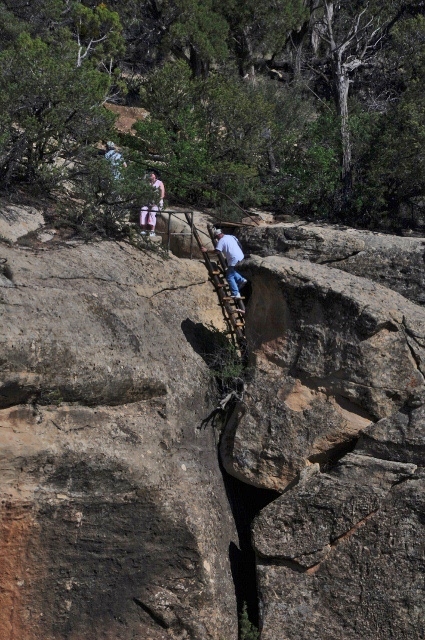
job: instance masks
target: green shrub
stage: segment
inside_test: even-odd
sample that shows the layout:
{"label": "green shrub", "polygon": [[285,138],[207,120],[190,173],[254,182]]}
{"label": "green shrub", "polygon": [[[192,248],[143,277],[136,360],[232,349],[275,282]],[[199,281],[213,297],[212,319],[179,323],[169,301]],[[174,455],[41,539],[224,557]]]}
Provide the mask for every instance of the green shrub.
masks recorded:
{"label": "green shrub", "polygon": [[58,189],[55,193],[58,200],[55,212],[48,222],[56,227],[72,227],[78,235],[86,239],[105,237],[127,237],[135,244],[145,247],[154,248],[148,237],[142,237],[137,233],[140,208],[145,202],[153,202],[159,197],[144,177],[144,169],[136,162],[126,155],[127,167],[120,168],[119,177],[115,176],[110,163],[95,148],[87,148],[81,163],[76,163],[70,171],[66,183],[68,193],[64,194]]}
{"label": "green shrub", "polygon": [[239,628],[239,640],[259,640],[260,635],[258,630],[249,620],[248,616],[247,605],[245,601],[240,615]]}
{"label": "green shrub", "polygon": [[208,329],[208,342],[205,346],[203,357],[209,368],[212,375],[217,383],[221,395],[226,395],[233,391],[237,393],[241,392],[243,388],[246,375],[246,366],[237,347],[229,338],[228,333],[219,330],[212,325]]}
{"label": "green shrub", "polygon": [[273,107],[262,93],[232,74],[229,78],[225,73],[213,73],[206,79],[193,79],[186,64],[180,61],[166,64],[147,77],[141,92],[142,102],[151,114],[149,118],[135,126],[137,133],[137,140],[130,141],[146,161],[151,157],[164,163],[163,174],[167,181],[167,192],[178,201],[217,208],[224,208],[227,217],[241,214],[239,207],[259,206],[261,202],[263,193],[258,166],[264,164],[267,153],[267,142],[264,132],[272,116]]}
{"label": "green shrub", "polygon": [[115,116],[100,106],[109,89],[110,78],[89,65],[76,68],[76,45],[71,41],[64,41],[59,44],[43,42],[39,37],[33,38],[27,33],[21,33],[12,46],[0,53],[0,120],[1,124],[0,147],[0,177],[4,188],[17,181],[38,182],[44,190],[51,188],[65,178],[68,166],[66,162],[60,165],[55,162],[58,157],[78,159],[81,150],[107,136]]}

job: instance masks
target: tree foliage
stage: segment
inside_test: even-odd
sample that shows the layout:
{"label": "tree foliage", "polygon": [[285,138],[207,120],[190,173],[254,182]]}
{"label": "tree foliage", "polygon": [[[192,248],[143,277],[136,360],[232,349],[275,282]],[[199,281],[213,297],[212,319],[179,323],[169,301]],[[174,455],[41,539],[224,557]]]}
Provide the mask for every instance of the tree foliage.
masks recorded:
{"label": "tree foliage", "polygon": [[[0,173],[2,188],[10,190],[18,183],[29,185],[45,195],[54,194],[62,202],[69,218],[78,211],[84,211],[84,226],[89,226],[89,208],[96,217],[98,229],[117,230],[117,225],[110,220],[122,217],[128,198],[123,192],[126,182],[113,186],[107,163],[99,157],[98,143],[112,137],[113,114],[102,106],[114,88],[117,78],[111,61],[124,50],[121,25],[118,15],[102,4],[91,7],[74,0],[36,0],[32,3],[0,3],[0,28],[2,33],[0,55]],[[108,198],[109,192],[115,201],[113,215]],[[96,191],[95,185],[100,183],[103,189]],[[132,185],[131,193],[137,192]]]}
{"label": "tree foliage", "polygon": [[193,80],[188,67],[181,62],[168,64],[153,73],[144,84],[143,100],[151,114],[149,118],[136,126],[138,134],[138,148],[145,158],[155,157],[165,163],[169,190],[179,199],[210,206],[225,206],[231,209],[236,203],[244,207],[257,205],[261,202],[262,190],[260,175],[263,167],[268,164],[269,136],[273,123],[276,104],[259,88],[246,83],[236,76],[213,73],[206,79]]}
{"label": "tree foliage", "polygon": [[309,18],[309,13],[306,3],[302,0],[267,0],[261,4],[253,0],[248,0],[244,2],[240,0],[226,0],[222,5],[222,11],[228,22],[231,36],[230,40],[234,54],[238,60],[238,65],[242,75],[249,74],[253,75],[256,63],[263,67],[266,59],[272,62],[283,50],[292,34],[301,30],[304,23]]}
{"label": "tree foliage", "polygon": [[134,232],[134,227],[131,223],[137,222],[141,203],[154,201],[156,194],[152,193],[152,189],[147,180],[142,180],[143,172],[135,157],[134,162],[128,162],[126,167],[121,167],[118,178],[109,162],[92,147],[87,147],[77,163],[68,171],[68,182],[71,186],[71,199],[63,197],[63,193],[58,193],[60,220],[73,228],[86,238],[90,238],[98,236],[109,237],[126,235],[134,238],[139,235]]}
{"label": "tree foliage", "polygon": [[425,143],[425,102],[422,88],[425,77],[425,22],[424,16],[416,16],[399,25],[393,34],[393,64],[391,68],[392,85],[396,83],[404,89],[397,98],[390,100],[386,109],[374,115],[369,128],[369,144],[365,145],[363,152],[360,156],[358,172],[360,177],[359,187],[355,189],[354,204],[359,215],[363,216],[363,223],[367,225],[379,226],[384,224],[394,229],[400,228],[405,220],[412,224],[412,213],[423,210],[423,197],[425,186],[425,157],[423,151]]}
{"label": "tree foliage", "polygon": [[209,64],[214,60],[224,60],[227,53],[227,46],[226,39],[228,28],[227,22],[216,9],[213,0],[173,0],[170,4],[171,14],[175,16],[168,29],[168,43],[172,50],[183,53],[188,50],[188,59],[195,77],[208,75]]}
{"label": "tree foliage", "polygon": [[33,38],[28,33],[22,32],[12,46],[0,53],[0,111],[1,115],[0,160],[0,174],[4,186],[18,179],[30,182],[40,178],[50,183],[58,173],[52,164],[57,157],[76,159],[82,147],[96,142],[104,136],[111,124],[111,117],[101,105],[108,91],[109,77],[90,66],[76,68],[76,46],[71,42],[59,44],[45,42],[38,37]]}
{"label": "tree foliage", "polygon": [[424,141],[425,109],[421,89],[424,80],[425,32],[425,2],[421,0],[354,0],[266,0],[261,5],[250,0],[110,0],[107,4],[89,0],[0,0],[0,103],[1,109],[0,166],[3,188],[22,180],[55,189],[63,180],[91,175],[91,169],[98,166],[91,154],[100,141],[111,138],[111,116],[101,107],[106,99],[125,100],[125,95],[151,113],[125,141],[140,176],[152,164],[161,168],[168,194],[178,201],[218,208],[227,216],[248,207],[267,207],[278,213],[299,213],[305,216],[343,220],[352,224],[400,227],[407,218],[421,218],[425,191]]}
{"label": "tree foliage", "polygon": [[239,634],[240,640],[258,640],[260,635],[258,631],[254,625],[249,621],[247,607],[247,605],[245,601],[240,616],[240,625]]}
{"label": "tree foliage", "polygon": [[77,66],[81,66],[85,58],[92,56],[97,61],[105,65],[118,55],[124,53],[125,48],[122,36],[122,28],[118,14],[110,10],[102,3],[92,8],[86,6],[79,2],[74,2],[70,9],[69,28],[73,37],[77,43]]}

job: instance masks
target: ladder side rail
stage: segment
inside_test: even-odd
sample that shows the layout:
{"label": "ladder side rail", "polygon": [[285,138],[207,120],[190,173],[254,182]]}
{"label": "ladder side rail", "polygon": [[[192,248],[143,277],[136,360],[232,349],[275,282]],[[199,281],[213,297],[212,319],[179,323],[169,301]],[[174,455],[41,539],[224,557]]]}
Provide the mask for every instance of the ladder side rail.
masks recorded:
{"label": "ladder side rail", "polygon": [[220,276],[214,275],[211,278],[216,290],[218,297],[220,306],[221,306],[225,320],[235,334],[238,342],[245,339],[245,337],[243,332],[238,324],[238,318],[235,317],[235,310],[231,306],[228,301],[223,299],[227,296],[222,292],[222,287],[216,285],[221,285]]}
{"label": "ladder side rail", "polygon": [[215,270],[210,258],[206,252],[204,257],[207,267],[210,272],[210,277],[218,295],[220,305],[226,312],[225,317],[226,321],[230,323],[237,336],[238,340],[244,339],[244,334],[240,327],[237,323],[239,319],[234,317],[237,310],[233,309],[226,298],[228,297],[226,294],[224,283],[225,278],[223,273],[218,275],[211,272]]}

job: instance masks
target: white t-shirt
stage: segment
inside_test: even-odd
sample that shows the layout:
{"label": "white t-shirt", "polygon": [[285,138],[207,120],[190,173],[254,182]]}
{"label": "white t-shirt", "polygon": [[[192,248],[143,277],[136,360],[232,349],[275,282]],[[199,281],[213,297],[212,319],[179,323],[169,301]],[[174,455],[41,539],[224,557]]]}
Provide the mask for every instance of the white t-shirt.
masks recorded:
{"label": "white t-shirt", "polygon": [[161,209],[163,206],[163,198],[161,192],[161,190],[164,194],[165,190],[164,185],[162,181],[158,179],[152,184],[152,187],[158,191],[160,196],[160,200],[159,205]]}
{"label": "white t-shirt", "polygon": [[111,163],[112,172],[115,178],[120,178],[121,176],[120,168],[123,162],[123,158],[121,154],[113,149],[111,149],[105,154],[105,158]]}
{"label": "white t-shirt", "polygon": [[219,239],[215,248],[223,253],[226,259],[228,266],[234,266],[240,261],[244,259],[244,255],[237,238],[231,235],[225,235]]}
{"label": "white t-shirt", "polygon": [[164,187],[163,182],[161,180],[157,179],[152,185],[152,187],[156,189],[161,193],[161,187]]}

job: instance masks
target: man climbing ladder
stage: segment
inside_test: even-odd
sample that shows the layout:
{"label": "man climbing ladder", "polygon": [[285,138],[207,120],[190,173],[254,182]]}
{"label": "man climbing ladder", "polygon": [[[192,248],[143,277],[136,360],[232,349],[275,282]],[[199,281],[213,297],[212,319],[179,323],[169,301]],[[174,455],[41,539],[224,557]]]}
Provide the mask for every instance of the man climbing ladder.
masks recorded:
{"label": "man climbing ladder", "polygon": [[[245,332],[244,330],[245,324],[244,320],[245,308],[242,297],[236,298],[228,295],[228,284],[224,283],[225,275],[227,268],[226,260],[223,254],[215,249],[209,250],[205,248],[198,231],[193,224],[193,217],[189,216],[189,212],[185,212],[186,219],[192,230],[193,236],[203,254],[205,265],[208,271],[210,279],[215,289],[220,305],[222,309],[224,318],[235,345],[237,345],[243,355],[247,355]],[[211,240],[215,247],[216,241],[214,234],[215,229],[208,226],[208,230]],[[218,264],[210,260],[209,252],[216,254],[218,258]]]}
{"label": "man climbing ladder", "polygon": [[[235,266],[245,258],[239,241],[235,236],[224,234],[221,229],[215,229],[213,237],[217,239],[217,243],[213,251],[216,252],[222,252],[227,261],[226,278],[229,285],[233,299],[242,299],[240,292],[243,287],[247,284],[247,280],[240,275],[236,270]],[[209,251],[203,246],[201,251],[206,252]]]}

